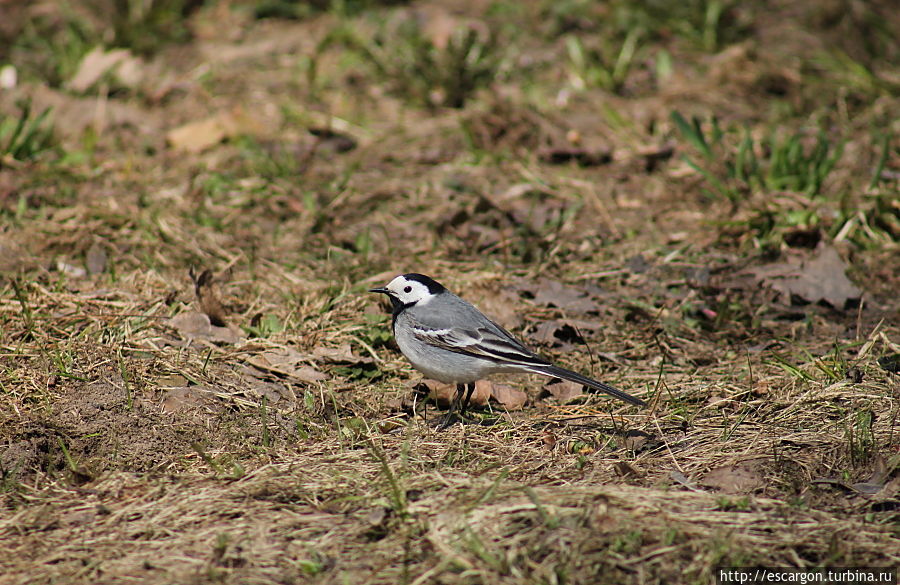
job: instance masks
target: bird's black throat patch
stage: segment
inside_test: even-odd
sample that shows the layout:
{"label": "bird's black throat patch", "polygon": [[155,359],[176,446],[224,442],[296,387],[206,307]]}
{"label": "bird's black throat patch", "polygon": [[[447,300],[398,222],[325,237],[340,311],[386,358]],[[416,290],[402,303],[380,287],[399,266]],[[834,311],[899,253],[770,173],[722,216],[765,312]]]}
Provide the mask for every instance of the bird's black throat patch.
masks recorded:
{"label": "bird's black throat patch", "polygon": [[387,295],[392,304],[392,334],[395,330],[396,320],[401,313],[408,308],[414,305],[416,303],[403,303],[398,299],[391,295]]}

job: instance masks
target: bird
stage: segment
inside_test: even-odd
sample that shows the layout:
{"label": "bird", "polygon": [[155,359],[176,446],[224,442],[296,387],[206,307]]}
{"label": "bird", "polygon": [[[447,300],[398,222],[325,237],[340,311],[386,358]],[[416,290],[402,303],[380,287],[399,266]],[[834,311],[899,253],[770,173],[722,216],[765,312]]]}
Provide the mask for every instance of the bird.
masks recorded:
{"label": "bird", "polygon": [[387,295],[392,305],[392,332],[401,351],[413,366],[427,377],[445,383],[456,384],[456,394],[444,423],[444,428],[455,420],[454,412],[458,410],[460,418],[464,416],[477,381],[495,373],[531,373],[568,380],[601,392],[633,405],[645,406],[645,402],[607,384],[556,365],[529,349],[504,328],[492,320],[471,304],[453,293],[429,276],[418,273],[407,273],[396,277],[383,287],[369,289],[369,292]]}

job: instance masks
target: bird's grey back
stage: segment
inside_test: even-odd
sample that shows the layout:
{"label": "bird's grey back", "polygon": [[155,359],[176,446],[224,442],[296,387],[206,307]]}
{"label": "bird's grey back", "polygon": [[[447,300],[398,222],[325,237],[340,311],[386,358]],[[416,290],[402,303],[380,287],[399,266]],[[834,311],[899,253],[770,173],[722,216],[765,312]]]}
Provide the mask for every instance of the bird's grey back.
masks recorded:
{"label": "bird's grey back", "polygon": [[501,337],[507,338],[519,345],[522,344],[503,328],[492,321],[471,304],[451,292],[447,291],[423,306],[413,306],[405,311],[412,322],[429,329],[456,329],[473,331],[478,328],[484,328]]}

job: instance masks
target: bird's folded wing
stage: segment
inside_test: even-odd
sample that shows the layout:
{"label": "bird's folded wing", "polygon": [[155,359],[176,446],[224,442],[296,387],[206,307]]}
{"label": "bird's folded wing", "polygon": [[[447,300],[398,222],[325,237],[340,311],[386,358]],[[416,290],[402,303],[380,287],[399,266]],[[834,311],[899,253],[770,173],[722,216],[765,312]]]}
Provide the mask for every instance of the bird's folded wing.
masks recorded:
{"label": "bird's folded wing", "polygon": [[504,336],[484,327],[473,330],[459,328],[431,329],[419,327],[413,327],[414,335],[427,344],[458,353],[504,363],[519,364],[524,366],[545,365],[550,363],[526,348],[513,338]]}

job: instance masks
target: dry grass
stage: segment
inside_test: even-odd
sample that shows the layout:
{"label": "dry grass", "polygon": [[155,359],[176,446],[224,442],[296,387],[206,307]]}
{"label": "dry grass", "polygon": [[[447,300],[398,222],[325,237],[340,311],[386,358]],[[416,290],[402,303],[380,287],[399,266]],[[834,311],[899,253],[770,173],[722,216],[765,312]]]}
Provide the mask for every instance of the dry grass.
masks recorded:
{"label": "dry grass", "polygon": [[[896,119],[898,46],[877,24],[897,17],[874,2],[844,31],[811,7],[730,5],[713,31],[686,12],[661,13],[648,23],[633,60],[608,87],[583,86],[605,62],[571,63],[562,37],[578,33],[586,48],[619,49],[628,31],[616,29],[630,3],[467,7],[465,22],[435,2],[416,6],[439,58],[453,60],[447,22],[485,28],[514,50],[477,70],[496,68],[492,83],[471,93],[460,110],[441,107],[441,91],[422,92],[414,57],[379,70],[347,41],[348,30],[363,40],[413,17],[407,8],[375,8],[353,15],[331,11],[297,21],[255,20],[246,5],[222,2],[189,13],[191,43],[138,47],[151,74],[135,86],[109,79],[81,95],[59,86],[71,55],[39,42],[30,28],[3,25],[22,81],[0,97],[0,114],[16,119],[16,98],[31,97],[35,113],[53,104],[58,147],[20,159],[0,150],[0,429],[0,583],[40,583],[712,583],[716,566],[898,566],[899,380],[888,360],[900,353]],[[644,411],[585,394],[563,404],[546,394],[539,378],[502,379],[528,394],[525,408],[508,412],[494,401],[483,416],[496,424],[434,428],[439,411],[412,387],[417,377],[388,338],[389,315],[365,290],[409,270],[432,274],[561,363],[601,378],[649,401]],[[773,192],[763,174],[746,179],[730,170],[746,127],[767,165],[772,127],[812,141],[820,130],[845,150],[817,193]],[[781,259],[806,258],[819,243],[837,248],[863,300],[844,308],[780,297],[753,277],[753,270]],[[239,129],[195,153],[166,143],[167,130],[214,115]],[[673,124],[673,110],[732,128],[707,160]],[[88,28],[104,22],[87,6],[71,16]],[[711,195],[706,173],[718,173],[729,197]],[[53,29],[77,53],[77,30]],[[414,101],[393,91],[415,81]]]}

